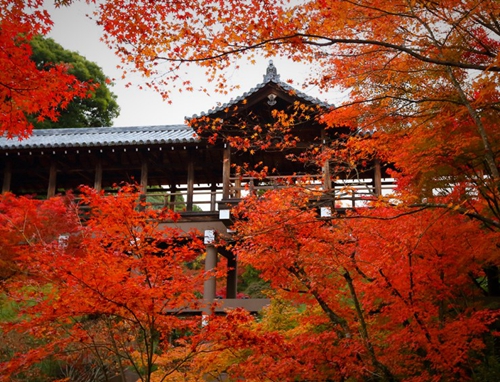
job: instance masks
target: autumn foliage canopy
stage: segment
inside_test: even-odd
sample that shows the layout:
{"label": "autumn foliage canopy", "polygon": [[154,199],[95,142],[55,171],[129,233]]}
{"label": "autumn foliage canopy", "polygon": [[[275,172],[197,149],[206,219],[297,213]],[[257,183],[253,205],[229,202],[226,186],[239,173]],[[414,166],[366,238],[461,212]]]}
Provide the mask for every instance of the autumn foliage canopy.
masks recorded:
{"label": "autumn foliage canopy", "polygon": [[[500,140],[499,112],[500,32],[500,4],[492,0],[438,1],[317,0],[303,1],[103,1],[98,2],[95,16],[104,31],[105,41],[122,58],[124,69],[141,72],[150,84],[168,98],[173,87],[198,88],[198,84],[179,80],[184,65],[201,65],[218,92],[226,92],[225,70],[258,56],[281,57],[311,65],[310,83],[324,90],[335,88],[348,92],[349,100],[315,116],[328,133],[349,130],[340,143],[317,144],[297,160],[313,161],[317,168],[350,168],[354,177],[357,167],[375,159],[382,161],[398,186],[390,193],[367,197],[362,208],[336,211],[322,220],[310,203],[336,194],[328,190],[291,186],[248,197],[233,212],[235,218],[233,238],[218,244],[237,253],[240,266],[254,269],[269,286],[266,292],[273,302],[256,318],[239,309],[203,322],[164,313],[193,307],[206,274],[194,272],[191,264],[204,250],[196,236],[185,236],[159,226],[158,220],[176,218],[138,207],[138,194],[124,190],[111,198],[85,190],[83,206],[91,207],[83,222],[80,210],[61,197],[44,203],[4,194],[0,207],[3,272],[5,295],[17,302],[18,315],[1,328],[7,333],[27,332],[36,342],[5,358],[4,374],[11,376],[52,354],[74,365],[71,354],[91,354],[115,372],[131,367],[146,380],[197,380],[201,375],[251,381],[427,381],[498,380],[500,376],[499,328]],[[6,6],[0,12],[10,12],[13,23],[2,21],[2,43],[21,48],[28,23],[42,31],[48,22],[40,12],[29,16],[21,8]],[[299,104],[288,116],[275,111],[273,128],[292,137],[280,150],[294,145],[292,131],[306,118]],[[241,134],[228,142],[235,149],[268,150],[260,126],[248,133],[242,124]],[[26,134],[23,123],[6,125],[2,119],[2,129],[12,135]],[[14,93],[3,94],[2,110],[15,101]],[[265,164],[258,174],[263,179],[273,166]],[[50,119],[52,106],[41,104]],[[74,89],[60,74],[63,87]],[[35,94],[27,101],[30,108],[35,106]],[[342,175],[332,171],[333,182]],[[207,124],[209,134],[215,125]]]}

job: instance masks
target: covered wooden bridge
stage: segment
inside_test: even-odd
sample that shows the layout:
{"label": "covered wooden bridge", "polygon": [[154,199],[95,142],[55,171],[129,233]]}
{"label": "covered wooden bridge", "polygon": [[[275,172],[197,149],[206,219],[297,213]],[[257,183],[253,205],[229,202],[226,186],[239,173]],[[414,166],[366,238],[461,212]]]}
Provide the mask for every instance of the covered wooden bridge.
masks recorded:
{"label": "covered wooden bridge", "polygon": [[[265,150],[235,150],[223,139],[213,139],[187,124],[156,126],[83,128],[35,130],[31,137],[22,141],[0,137],[0,178],[2,182],[2,192],[12,192],[16,194],[30,194],[40,198],[50,197],[68,190],[77,190],[80,185],[89,185],[98,190],[113,192],[114,187],[125,182],[135,182],[140,184],[148,199],[154,206],[174,208],[181,212],[182,219],[175,224],[187,231],[193,227],[204,233],[207,250],[205,269],[209,270],[216,265],[218,254],[228,257],[227,298],[221,301],[224,307],[242,306],[252,311],[259,310],[267,301],[249,299],[237,300],[237,262],[231,253],[218,253],[212,239],[215,234],[228,235],[228,224],[230,220],[230,207],[239,201],[246,193],[278,187],[284,183],[301,181],[326,192],[330,197],[325,202],[325,207],[332,208],[335,203],[350,207],[362,204],[367,195],[380,195],[393,184],[378,161],[374,161],[357,173],[356,178],[339,178],[337,173],[334,178],[327,164],[320,168],[308,166],[302,162],[288,160],[290,154],[298,154],[310,145],[336,138],[313,117],[305,119],[295,127],[293,133],[299,137],[299,144],[286,148],[279,145],[283,137],[276,136]],[[193,121],[214,126],[214,120],[220,127],[219,135],[238,136],[240,123],[268,126],[275,124],[277,112],[286,112],[300,104],[306,106],[305,110],[326,111],[330,106],[304,94],[281,81],[275,67],[270,63],[262,82],[248,92],[226,104],[194,117]],[[259,177],[247,176],[242,169],[245,162],[253,168],[258,162],[276,170],[273,176]],[[206,281],[204,298],[209,301],[215,298],[215,279]],[[350,192],[344,192],[347,183]]]}

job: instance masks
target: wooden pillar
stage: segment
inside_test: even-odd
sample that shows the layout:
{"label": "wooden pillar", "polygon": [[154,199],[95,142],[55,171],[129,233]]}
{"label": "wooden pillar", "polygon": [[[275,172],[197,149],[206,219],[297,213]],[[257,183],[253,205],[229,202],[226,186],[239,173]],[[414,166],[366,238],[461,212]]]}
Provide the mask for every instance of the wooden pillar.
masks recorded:
{"label": "wooden pillar", "polygon": [[255,181],[253,177],[249,180],[249,184],[248,187],[250,188],[248,188],[251,195],[255,195],[256,191],[255,190]]}
{"label": "wooden pillar", "polygon": [[97,191],[101,191],[102,187],[102,171],[103,173],[102,164],[102,160],[100,156],[96,164],[95,170],[94,189]]}
{"label": "wooden pillar", "polygon": [[176,204],[176,200],[177,194],[176,196],[177,188],[175,184],[174,184],[170,186],[170,190],[169,191],[170,195],[168,196],[167,205],[168,209],[173,210],[175,210]]}
{"label": "wooden pillar", "polygon": [[52,159],[50,164],[49,175],[49,179],[47,193],[47,198],[50,198],[55,196],[56,192],[57,171],[57,167],[55,159]]}
{"label": "wooden pillar", "polygon": [[188,211],[192,211],[193,209],[193,205],[194,183],[194,163],[192,159],[190,159],[188,163],[187,186],[187,191],[186,210]]}
{"label": "wooden pillar", "polygon": [[329,163],[327,160],[323,165],[322,169],[323,177],[323,187],[324,191],[328,191],[331,190],[332,186],[331,178],[330,173],[330,168]]}
{"label": "wooden pillar", "polygon": [[4,171],[3,183],[2,188],[2,193],[10,192],[11,188],[12,170],[11,160],[7,160],[5,164]]}
{"label": "wooden pillar", "polygon": [[[330,168],[328,158],[323,165],[322,167],[323,183],[323,190],[326,191],[330,191],[332,187]],[[325,129],[322,129],[321,133],[322,145],[322,151],[326,150],[325,149],[326,141],[326,134]]]}
{"label": "wooden pillar", "polygon": [[223,178],[223,199],[229,199],[230,193],[230,178],[231,160],[231,156],[229,144],[224,150],[223,157],[223,170],[222,174]]}
{"label": "wooden pillar", "polygon": [[237,199],[241,199],[241,188],[242,190],[241,174],[237,172],[235,182],[235,186],[234,197]]}
{"label": "wooden pillar", "polygon": [[141,170],[140,185],[143,193],[145,194],[147,193],[148,181],[148,165],[147,158],[143,157],[141,161]]}
{"label": "wooden pillar", "polygon": [[205,263],[205,273],[208,275],[204,282],[204,291],[203,296],[205,303],[209,304],[213,302],[216,296],[216,280],[215,275],[210,275],[210,273],[214,272],[216,268],[217,264],[217,250],[214,245],[215,232],[211,230],[207,230],[205,233],[206,254]]}
{"label": "wooden pillar", "polygon": [[228,269],[226,281],[227,285],[226,292],[226,298],[230,298],[232,299],[236,298],[237,294],[237,260],[235,255],[229,256],[227,261]]}
{"label": "wooden pillar", "polygon": [[[205,272],[209,273],[214,271],[217,265],[217,250],[213,244],[208,244],[206,247]],[[216,277],[212,275],[206,279],[204,283],[204,300],[209,303],[215,299],[216,295]]]}
{"label": "wooden pillar", "polygon": [[141,165],[140,184],[141,192],[139,198],[139,210],[141,211],[145,210],[146,206],[147,198],[148,176],[148,166],[147,159],[143,157],[141,157]]}
{"label": "wooden pillar", "polygon": [[215,211],[217,210],[216,205],[217,188],[217,184],[215,182],[211,184],[210,189],[210,211]]}
{"label": "wooden pillar", "polygon": [[377,158],[375,161],[374,168],[374,183],[375,195],[379,197],[380,196],[382,195],[382,183],[381,166],[380,162]]}

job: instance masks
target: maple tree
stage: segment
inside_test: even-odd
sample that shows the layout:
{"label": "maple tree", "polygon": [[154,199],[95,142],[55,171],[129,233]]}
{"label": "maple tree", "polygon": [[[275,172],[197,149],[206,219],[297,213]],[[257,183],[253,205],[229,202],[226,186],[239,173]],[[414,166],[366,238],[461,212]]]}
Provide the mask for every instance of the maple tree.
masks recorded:
{"label": "maple tree", "polygon": [[[317,163],[319,168],[328,161],[335,165],[340,160],[350,165],[377,158],[391,164],[398,183],[398,202],[412,206],[451,209],[479,220],[489,229],[500,229],[498,149],[499,136],[498,115],[499,90],[498,85],[500,36],[497,1],[474,0],[429,2],[425,1],[334,0],[286,1],[206,1],[201,2],[157,2],[154,8],[146,1],[123,1],[118,8],[113,1],[100,4],[97,16],[104,29],[106,40],[122,59],[125,68],[130,66],[151,79],[150,84],[168,97],[173,85],[187,89],[198,88],[198,84],[180,81],[183,66],[196,64],[204,68],[209,82],[213,82],[217,91],[226,92],[225,70],[243,59],[253,62],[257,56],[280,57],[309,64],[313,68],[307,83],[323,90],[335,88],[348,92],[349,100],[316,117],[332,131],[350,128],[354,133],[343,144],[343,155],[336,144],[317,147],[303,158]],[[300,123],[301,105],[296,105],[290,113],[273,113],[275,122],[262,132],[253,121],[241,121],[241,134],[230,139],[233,146],[245,150],[266,149],[270,143],[270,129],[281,130],[285,138]],[[207,122],[201,118],[210,133],[218,133],[220,121]],[[490,291],[498,289],[492,286],[499,277],[495,264],[491,265]],[[263,164],[262,178],[272,169]],[[359,139],[360,133],[368,133],[372,139]],[[293,147],[294,139],[292,135],[285,143]],[[440,197],[449,195],[445,204]],[[199,127],[195,118],[192,125]],[[257,175],[253,168],[249,174]]]}
{"label": "maple tree", "polygon": [[205,338],[194,336],[200,329],[200,317],[183,317],[182,313],[187,309],[201,309],[196,295],[203,288],[204,272],[192,272],[186,264],[196,259],[203,251],[202,243],[194,233],[183,233],[177,229],[160,226],[161,222],[177,218],[173,211],[157,211],[138,207],[138,193],[132,188],[125,187],[114,196],[105,196],[88,189],[83,190],[82,202],[86,209],[83,225],[80,208],[69,200],[57,197],[44,202],[6,194],[2,195],[0,208],[2,223],[2,256],[10,255],[10,262],[17,265],[18,274],[9,278],[3,285],[7,298],[16,302],[17,316],[2,323],[1,329],[5,337],[20,333],[34,344],[31,348],[23,348],[3,362],[0,375],[3,380],[11,380],[32,365],[49,357],[60,360],[63,365],[77,364],[83,359],[93,359],[94,367],[102,366],[102,377],[111,372],[123,373],[128,369],[133,370],[143,381],[162,380],[169,376],[181,375],[198,350],[204,346]]}
{"label": "maple tree", "polygon": [[75,98],[87,98],[99,85],[88,82],[81,82],[74,76],[68,73],[68,66],[64,64],[52,65],[48,68],[40,68],[30,59],[32,52],[30,42],[34,35],[45,35],[50,29],[52,23],[48,14],[43,8],[43,0],[1,0],[0,5],[0,65],[2,69],[0,73],[0,134],[4,134],[9,137],[16,137],[23,138],[29,136],[33,126],[27,119],[27,115],[36,115],[39,122],[48,119],[56,121],[60,108],[64,108]]}
{"label": "maple tree", "polygon": [[[311,195],[300,188],[289,189],[270,191],[259,197],[249,198],[235,211],[242,215],[235,225],[237,231],[235,249],[239,260],[256,268],[275,291],[278,302],[283,300],[285,308],[270,310],[261,322],[253,322],[248,316],[232,329],[221,331],[217,342],[244,352],[238,353],[229,370],[249,380],[372,380],[401,380],[424,381],[443,379],[463,380],[475,375],[479,380],[493,378],[495,365],[486,361],[494,352],[495,331],[491,329],[500,313],[486,301],[485,265],[497,261],[497,232],[485,231],[478,222],[451,211],[380,207],[325,220],[318,219],[316,211],[309,209]],[[493,374],[480,374],[481,366]]]}

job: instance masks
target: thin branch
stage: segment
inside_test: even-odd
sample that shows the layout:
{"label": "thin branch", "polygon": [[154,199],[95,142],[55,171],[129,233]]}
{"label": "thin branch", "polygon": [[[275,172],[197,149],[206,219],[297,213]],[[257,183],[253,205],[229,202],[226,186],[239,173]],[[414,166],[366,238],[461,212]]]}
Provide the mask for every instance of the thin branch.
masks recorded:
{"label": "thin branch", "polygon": [[436,65],[490,72],[500,72],[500,66],[490,65],[482,65],[453,61],[425,56],[419,53],[415,50],[402,45],[394,44],[384,41],[365,39],[331,38],[319,35],[303,33],[294,33],[294,34],[267,39],[251,45],[238,47],[217,54],[196,58],[171,58],[159,56],[154,57],[153,59],[172,62],[202,62],[222,59],[228,56],[262,48],[268,45],[273,45],[297,44],[297,38],[302,39],[302,44],[320,47],[325,47],[337,45],[368,45],[384,47],[389,49],[408,54],[420,61]]}

